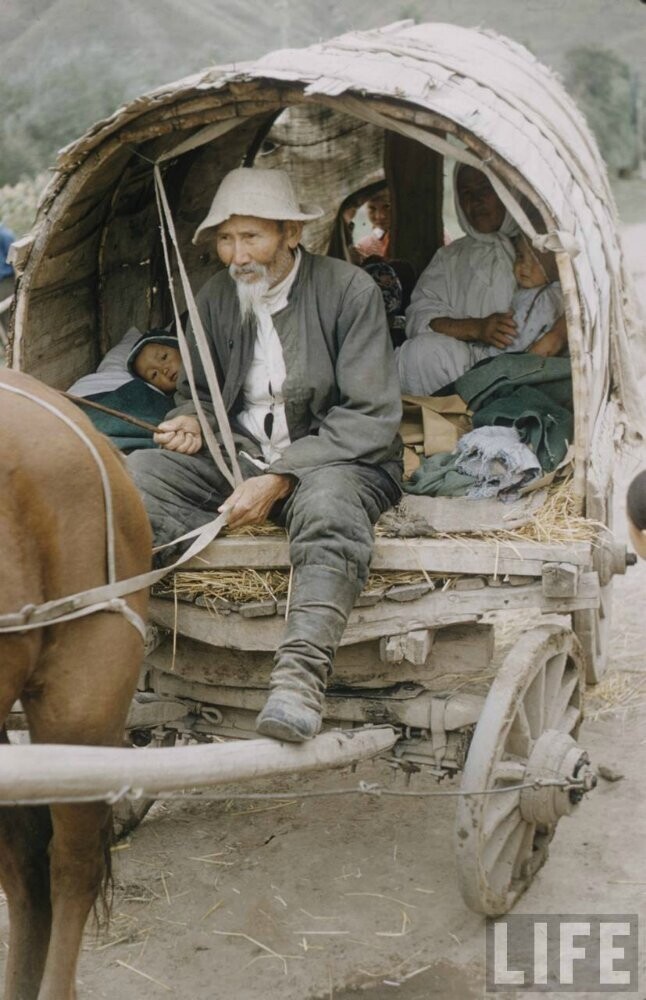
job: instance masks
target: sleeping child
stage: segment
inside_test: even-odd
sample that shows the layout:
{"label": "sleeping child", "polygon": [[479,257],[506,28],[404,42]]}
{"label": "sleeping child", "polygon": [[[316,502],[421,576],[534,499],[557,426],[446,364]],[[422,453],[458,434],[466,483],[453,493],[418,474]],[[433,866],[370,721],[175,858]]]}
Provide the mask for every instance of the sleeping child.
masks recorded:
{"label": "sleeping child", "polygon": [[[70,387],[69,393],[120,411],[154,425],[159,424],[174,406],[173,396],[181,365],[181,359],[177,338],[164,329],[151,329],[143,334],[133,327],[117,345],[108,352],[95,373],[83,377]],[[100,431],[108,436],[120,450],[129,451],[140,448],[154,447],[152,433],[106,413],[87,407],[81,407]]]}

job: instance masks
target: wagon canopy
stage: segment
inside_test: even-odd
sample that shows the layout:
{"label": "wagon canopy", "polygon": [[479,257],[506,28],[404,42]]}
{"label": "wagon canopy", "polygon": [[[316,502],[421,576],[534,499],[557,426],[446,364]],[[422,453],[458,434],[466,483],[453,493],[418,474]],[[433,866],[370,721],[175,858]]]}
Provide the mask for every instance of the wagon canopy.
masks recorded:
{"label": "wagon canopy", "polygon": [[[159,227],[150,164],[160,162],[177,224],[179,244],[195,288],[214,264],[189,242],[223,173],[242,162],[253,162],[279,113],[288,107],[301,129],[299,145],[292,150],[299,185],[320,195],[327,178],[370,176],[369,154],[385,136],[398,136],[462,160],[475,155],[509,196],[508,205],[525,230],[529,221],[518,212],[521,196],[538,208],[557,253],[566,304],[576,406],[575,447],[579,488],[592,478],[596,495],[605,493],[609,478],[609,455],[619,419],[624,427],[641,428],[641,405],[634,375],[638,316],[617,233],[617,215],[604,164],[586,122],[555,76],[521,45],[493,33],[450,25],[403,22],[378,30],[353,33],[303,49],[277,51],[256,62],[213,68],[159,89],[125,105],[59,154],[55,173],[42,199],[35,229],[19,248],[20,278],[14,324],[13,363],[62,388],[94,366],[101,353],[134,323],[142,328],[159,322],[162,312]],[[340,137],[355,128],[355,141],[343,158],[334,155]],[[309,247],[323,250],[328,235],[320,228],[309,231]]]}

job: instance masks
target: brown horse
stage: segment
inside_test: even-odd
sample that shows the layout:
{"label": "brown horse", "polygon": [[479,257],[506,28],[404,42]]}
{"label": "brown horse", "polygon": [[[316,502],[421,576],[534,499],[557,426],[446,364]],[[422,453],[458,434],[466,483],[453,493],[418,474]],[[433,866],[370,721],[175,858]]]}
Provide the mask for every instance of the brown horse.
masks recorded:
{"label": "brown horse", "polygon": [[[111,487],[117,579],[131,578],[151,568],[151,534],[143,505],[118,453],[75,406],[31,377],[5,370],[0,376],[0,546],[3,570],[0,579],[0,616],[105,584],[107,559],[106,506],[99,465],[71,427],[36,402],[14,392],[25,392],[55,407],[85,433],[100,454]],[[110,807],[103,803],[0,807],[0,879],[8,900],[10,939],[5,978],[5,1000],[74,1000],[76,965],[86,919],[109,872]],[[119,746],[143,654],[142,635],[123,614],[102,611],[31,631],[0,634],[0,733],[15,700],[22,700],[32,742]],[[127,596],[129,608],[145,619],[147,590]]]}

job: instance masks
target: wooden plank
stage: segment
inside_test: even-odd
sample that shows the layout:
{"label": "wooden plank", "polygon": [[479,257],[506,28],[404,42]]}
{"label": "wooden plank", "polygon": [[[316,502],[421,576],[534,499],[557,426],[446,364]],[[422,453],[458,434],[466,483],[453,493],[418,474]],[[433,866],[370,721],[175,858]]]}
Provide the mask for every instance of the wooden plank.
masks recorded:
{"label": "wooden plank", "polygon": [[[492,625],[465,624],[451,626],[435,631],[430,653],[425,663],[417,666],[405,661],[392,664],[383,662],[380,653],[380,640],[343,646],[337,652],[331,685],[377,688],[408,681],[418,683],[432,691],[445,690],[448,682],[455,682],[456,677],[464,681],[469,674],[480,674],[489,669],[494,647],[494,630]],[[190,696],[190,685],[196,683],[230,686],[266,688],[273,664],[273,651],[244,651],[220,648],[183,636],[178,636],[177,647],[173,648],[172,636],[168,636],[160,645],[150,651],[145,666],[172,673],[183,681],[185,696]]]}
{"label": "wooden plank", "polygon": [[576,594],[578,587],[579,567],[566,563],[545,564],[542,580],[543,592],[546,598],[570,597]]}
{"label": "wooden plank", "polygon": [[42,290],[46,288],[63,288],[72,282],[75,286],[83,282],[94,281],[97,268],[97,256],[101,229],[98,225],[83,239],[79,239],[76,243],[68,244],[67,248],[55,254],[45,256],[32,282],[32,290]]}
{"label": "wooden plank", "polygon": [[535,512],[544,504],[547,494],[546,490],[538,490],[509,503],[503,503],[494,498],[482,499],[475,501],[462,498],[437,497],[406,495],[401,502],[399,509],[404,517],[408,517],[412,520],[421,519],[426,522],[438,533],[452,533],[469,534],[473,532],[474,520],[477,520],[478,531],[491,531],[512,530],[530,522]]}
{"label": "wooden plank", "polygon": [[[377,537],[371,566],[372,570],[423,570],[450,574],[507,575],[542,577],[543,562],[566,562],[585,568],[592,564],[592,547],[590,542],[576,542],[565,545],[528,542],[422,538],[404,539]],[[289,568],[287,536],[270,536],[246,537],[231,536],[216,540],[204,549],[200,556],[184,565],[183,569],[227,569],[244,567],[263,568]]]}
{"label": "wooden plank", "polygon": [[[430,725],[430,707],[433,694],[414,685],[411,691],[400,694],[394,690],[390,696],[378,692],[371,693],[368,689],[362,697],[341,692],[328,691],[324,711],[324,719],[360,723],[393,723],[428,729]],[[262,689],[208,686],[196,684],[191,694],[196,701],[217,706],[241,708],[257,713],[266,701],[267,693]],[[153,689],[164,699],[180,698],[184,690],[179,678],[167,673],[152,677]]]}
{"label": "wooden plank", "polygon": [[105,221],[108,205],[105,198],[99,198],[95,197],[80,199],[74,204],[65,218],[65,223],[56,229],[48,244],[48,256],[55,258],[61,254],[70,251],[86,240],[88,236],[100,231]]}
{"label": "wooden plank", "polygon": [[443,245],[442,203],[443,193],[443,157],[427,147],[394,131],[387,131],[385,137],[384,167],[392,198],[391,243],[391,256],[411,263],[416,278],[420,275],[439,247]]}
{"label": "wooden plank", "polygon": [[67,289],[67,294],[48,293],[40,295],[32,294],[29,303],[29,336],[22,341],[23,353],[19,358],[14,357],[20,368],[54,388],[66,389],[75,378],[95,369],[98,358],[97,345],[93,336],[96,302],[95,289],[84,286],[80,288]]}
{"label": "wooden plank", "polygon": [[[543,597],[541,581],[522,587],[505,586],[472,591],[435,591],[417,601],[406,604],[385,601],[373,607],[354,608],[342,639],[342,645],[428,628],[439,627],[466,620],[476,620],[490,610],[522,610],[540,608],[543,612],[566,613],[584,608],[599,607],[599,586],[597,573],[583,573],[577,596],[572,598],[552,599]],[[260,628],[254,619],[245,619],[236,614],[219,615],[193,605],[183,605],[177,609],[177,627],[179,633],[209,644],[234,649],[259,650],[275,649],[280,644],[285,622],[278,617],[264,619]],[[171,630],[174,626],[175,610],[172,602],[153,597],[149,614],[153,622]]]}
{"label": "wooden plank", "polygon": [[105,747],[46,745],[4,746],[0,762],[0,802],[46,802],[53,798],[102,798],[125,788],[142,789],[144,797],[189,787],[206,787],[269,776],[345,766],[383,753],[395,744],[399,735],[391,726],[353,730],[349,735],[338,731],[322,734],[303,744],[286,744],[272,739],[258,739],[245,742],[238,741],[185,747],[161,748],[145,753],[138,749]]}

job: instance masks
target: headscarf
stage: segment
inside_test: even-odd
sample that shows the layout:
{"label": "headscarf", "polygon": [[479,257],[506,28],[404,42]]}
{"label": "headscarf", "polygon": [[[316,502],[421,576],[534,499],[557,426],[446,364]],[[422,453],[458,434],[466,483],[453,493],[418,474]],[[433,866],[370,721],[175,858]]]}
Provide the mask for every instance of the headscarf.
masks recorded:
{"label": "headscarf", "polygon": [[491,233],[482,233],[475,229],[468,221],[459,200],[458,183],[458,174],[465,164],[456,161],[453,176],[454,203],[458,221],[465,234],[475,240],[478,245],[478,252],[473,252],[470,261],[472,270],[479,274],[485,284],[491,286],[498,275],[508,270],[515,260],[515,251],[511,240],[519,231],[518,225],[506,209],[503,221],[499,229]]}
{"label": "headscarf", "polygon": [[159,344],[165,346],[169,346],[179,350],[179,345],[178,338],[172,334],[166,329],[153,328],[145,332],[135,343],[130,351],[126,360],[126,367],[130,374],[136,377],[137,373],[135,367],[135,363],[137,358],[143,349],[149,344]]}

